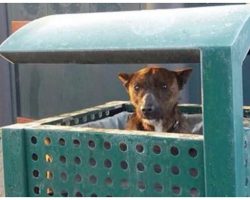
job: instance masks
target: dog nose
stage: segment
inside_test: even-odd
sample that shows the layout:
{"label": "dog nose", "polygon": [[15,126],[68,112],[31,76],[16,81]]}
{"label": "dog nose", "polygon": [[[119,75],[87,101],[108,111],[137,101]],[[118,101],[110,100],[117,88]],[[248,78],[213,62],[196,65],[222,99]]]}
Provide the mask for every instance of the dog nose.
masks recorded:
{"label": "dog nose", "polygon": [[142,107],[141,110],[143,113],[144,114],[149,114],[154,112],[154,107],[152,106],[144,106],[146,107]]}

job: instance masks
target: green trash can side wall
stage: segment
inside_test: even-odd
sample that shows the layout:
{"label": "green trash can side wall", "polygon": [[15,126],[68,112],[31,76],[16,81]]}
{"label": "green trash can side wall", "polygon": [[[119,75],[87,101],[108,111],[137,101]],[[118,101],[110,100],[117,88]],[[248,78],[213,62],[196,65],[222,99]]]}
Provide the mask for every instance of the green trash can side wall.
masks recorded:
{"label": "green trash can side wall", "polygon": [[2,128],[3,146],[4,177],[5,193],[6,196],[15,197],[24,197],[28,195],[27,191],[29,186],[28,184],[27,177],[27,163],[25,149],[25,144],[24,133],[23,129],[22,129],[17,126],[15,126],[14,124],[12,128]]}
{"label": "green trash can side wall", "polygon": [[[54,190],[53,196],[61,196],[61,192],[66,187],[70,196],[74,196],[78,186],[75,187],[67,186],[60,181],[60,170],[68,170],[73,172],[76,166],[71,165],[74,161],[74,155],[83,155],[84,159],[83,164],[88,166],[88,156],[86,157],[88,149],[82,149],[87,147],[89,138],[93,136],[97,140],[102,142],[98,142],[97,159],[99,170],[103,170],[102,165],[103,156],[100,156],[103,141],[108,138],[119,150],[119,145],[120,141],[124,141],[128,142],[130,149],[127,159],[129,159],[128,164],[136,166],[135,160],[136,150],[134,148],[137,143],[145,145],[145,148],[152,151],[150,144],[157,141],[161,144],[164,158],[158,158],[165,170],[167,177],[164,178],[164,193],[158,193],[152,192],[152,182],[156,180],[152,177],[148,176],[143,179],[151,189],[141,192],[137,191],[136,185],[129,192],[121,193],[113,188],[109,190],[103,189],[95,190],[84,181],[85,195],[89,196],[95,192],[102,196],[112,193],[115,196],[124,196],[128,195],[133,196],[174,196],[175,194],[171,193],[171,182],[181,185],[182,191],[181,196],[190,196],[191,188],[195,196],[198,188],[198,194],[204,197],[205,193],[204,187],[203,144],[202,140],[193,140],[187,136],[187,140],[179,140],[178,135],[169,139],[159,138],[153,133],[151,133],[152,136],[132,132],[133,135],[124,135],[120,132],[115,135],[116,131],[112,130],[112,135],[100,130],[86,132],[76,128],[56,126],[46,126],[41,124],[50,124],[59,123],[58,119],[60,118],[62,123],[66,120],[71,118],[75,121],[72,117],[75,116],[82,117],[81,112],[89,115],[93,115],[95,110],[96,114],[100,113],[100,108],[103,112],[104,106],[98,106],[95,108],[87,109],[88,112],[83,111],[66,114],[60,117],[54,117],[27,124],[20,125],[24,130],[19,133],[26,144],[24,153],[27,161],[25,170],[27,175],[26,180],[28,191],[27,196],[49,196],[46,192],[47,187]],[[145,154],[137,159],[143,159],[147,168],[153,170],[154,155],[150,154],[145,158]],[[192,161],[188,155],[188,149],[192,147],[196,148],[200,156]],[[173,156],[169,156],[171,146],[177,146],[181,154],[181,158]],[[200,113],[199,106],[182,106],[182,111],[187,111],[192,113],[196,111]],[[59,156],[67,153],[67,158],[71,166],[64,166],[59,161]],[[106,154],[107,158],[114,156],[116,167],[120,164],[116,159],[121,158],[116,151]],[[192,179],[188,171],[190,167],[198,169],[199,176]],[[177,165],[181,171],[180,175],[171,175],[171,166]],[[53,172],[54,177],[52,181],[45,178],[47,170]],[[81,150],[74,147],[73,139],[77,139],[81,142]],[[45,154],[51,155],[54,161],[51,163],[45,163]],[[58,142],[60,138],[64,138],[66,145],[60,147]],[[50,137],[51,145],[45,145],[44,143],[46,137]],[[38,162],[31,159],[33,153],[38,154]],[[131,183],[135,184],[136,177],[141,178],[131,174]],[[39,170],[39,177],[33,174],[33,170]],[[10,190],[7,196],[11,196],[16,192]],[[16,170],[14,165],[10,165],[10,171]],[[38,188],[39,194],[34,193],[35,187]],[[85,168],[82,173],[92,173],[96,170],[84,172]],[[118,106],[113,107],[107,106],[110,109],[118,108]],[[7,129],[16,129],[15,125]],[[8,140],[5,140],[6,146],[8,146]],[[71,180],[73,180],[73,174],[71,173]],[[9,162],[8,157],[6,157],[6,162]],[[102,176],[105,174],[97,172]],[[34,135],[36,139],[31,139]],[[88,154],[92,156],[95,154]]]}
{"label": "green trash can side wall", "polygon": [[[111,195],[116,196],[186,196],[198,195],[204,196],[203,151],[202,139],[180,139],[146,135],[124,134],[116,130],[111,133],[106,133],[96,130],[80,131],[77,129],[66,127],[59,127],[51,128],[37,127],[25,129],[26,153],[29,157],[27,165],[27,169],[29,186],[29,196],[51,196],[47,194],[47,187],[53,191],[53,196],[62,196],[61,191],[65,191],[70,196],[80,195],[80,193],[84,196],[90,196],[94,194],[101,196]],[[172,146],[177,147],[179,152],[177,156],[172,155],[170,150]],[[194,157],[190,156],[189,152],[191,148],[195,148],[198,154]],[[112,147],[108,150],[104,148],[104,141],[109,141]],[[143,145],[144,150],[139,153],[136,149],[137,144]],[[45,162],[45,154],[52,156],[52,162]],[[157,144],[161,149],[159,154],[152,151]],[[121,161],[126,161],[128,165],[127,169],[121,168]],[[95,148],[90,148],[88,144],[91,139],[95,144]],[[44,138],[50,138],[50,144],[45,146],[44,142]],[[126,151],[121,151],[120,143],[126,144]],[[172,174],[172,166],[179,169],[177,174]],[[36,137],[38,143],[34,144],[30,142],[32,137]],[[38,157],[37,161],[30,159],[34,152]],[[108,168],[108,163],[104,164],[106,159],[110,159],[112,167]],[[91,182],[91,175],[94,175],[97,180],[95,184]],[[198,174],[193,176],[189,174],[191,169],[195,170]],[[62,155],[66,157],[66,163],[62,163],[60,159]],[[162,172],[154,172],[158,169],[154,168],[155,165],[159,165]],[[52,178],[46,178],[47,170],[52,174]],[[31,173],[35,170],[39,171],[39,177]],[[34,193],[34,187],[39,187],[38,194]],[[112,179],[112,183],[105,181],[108,176]],[[78,146],[73,143],[74,140],[78,140],[80,144]],[[83,179],[75,179],[75,175],[80,175]],[[61,139],[65,141],[64,145],[57,142]],[[80,159],[79,163],[75,161],[76,156]],[[97,164],[93,164],[93,158]],[[175,193],[173,187],[177,187]],[[139,162],[142,166],[138,167]],[[65,173],[62,177],[61,173]]]}
{"label": "green trash can side wall", "polygon": [[245,131],[244,140],[244,164],[246,176],[245,177],[245,183],[244,187],[246,196],[250,196],[250,183],[249,185],[250,177],[250,169],[249,165],[250,157],[250,143],[249,145],[250,137],[250,130],[248,127]]}
{"label": "green trash can side wall", "polygon": [[[7,162],[9,167],[6,171],[7,175],[12,172],[17,170],[19,158],[25,157],[25,168],[18,168],[20,173],[24,171],[26,175],[24,175],[26,192],[20,195],[12,185],[16,186],[18,176],[15,180],[10,176],[6,176],[7,181],[10,185],[6,191],[6,196],[51,196],[46,193],[48,187],[54,191],[53,196],[61,196],[66,194],[62,192],[66,188],[70,196],[74,196],[76,191],[83,192],[88,196],[95,192],[100,196],[104,196],[108,194],[115,196],[188,196],[195,195],[204,196],[203,149],[203,145],[202,136],[194,137],[187,137],[184,139],[178,135],[165,138],[165,134],[159,136],[154,133],[147,133],[141,132],[128,134],[123,131],[113,130],[109,134],[109,130],[87,130],[66,126],[64,123],[70,119],[77,124],[79,120],[74,120],[74,117],[79,118],[86,116],[88,120],[92,120],[92,115],[102,117],[99,112],[113,114],[114,110],[124,108],[131,111],[131,107],[125,102],[112,102],[108,104],[70,113],[33,122],[26,124],[14,125],[4,128],[5,134],[8,138],[4,138],[5,147],[9,147],[17,142],[11,138],[12,134],[11,130],[15,130],[18,139],[19,137],[25,145],[23,155],[12,152],[11,157],[4,157],[5,167]],[[66,171],[70,177],[70,181],[73,181],[75,174],[78,169],[77,164],[74,165],[74,159],[76,155],[82,156],[83,169],[77,172],[84,174],[83,181],[81,184],[61,180],[60,172]],[[130,176],[128,184],[134,184],[128,190],[120,190],[120,182],[121,174],[120,161],[123,157],[131,167],[129,172],[124,173]],[[114,178],[113,187],[106,187],[104,180],[104,176],[109,175],[102,172],[105,168],[103,165],[104,155],[108,158],[112,159],[114,169],[112,172]],[[101,177],[100,183],[98,183],[98,190],[94,189],[90,183],[88,183],[88,178],[91,174],[96,172],[96,169],[86,168],[89,163],[89,158],[95,156],[98,163],[97,168],[98,173]],[[181,109],[185,112],[191,113],[200,112],[200,106],[190,105],[182,105]],[[144,162],[147,173],[137,173],[135,160]],[[88,139],[95,139],[98,146],[93,154],[89,151],[88,144]],[[114,148],[111,152],[103,149],[103,143],[105,139],[111,142]],[[118,143],[126,141],[128,148],[126,155],[120,152]],[[145,191],[138,191],[137,180],[143,180],[147,188]],[[155,192],[154,185],[158,180],[164,187],[163,192]],[[155,143],[161,146],[161,153],[158,157],[152,150]],[[171,188],[175,182],[179,186],[181,190],[180,194],[174,194]],[[158,174],[154,172],[154,164],[161,164],[162,173]],[[144,153],[138,153],[135,148],[136,144],[142,144],[144,147]],[[179,153],[177,156],[172,155],[170,150],[171,146],[177,146]],[[191,147],[197,150],[198,156],[193,157],[188,154]],[[179,169],[180,173],[176,175],[171,173],[171,169],[175,164]],[[67,155],[67,165],[64,165],[60,160],[60,155]],[[190,175],[190,168],[195,168],[198,172],[198,176],[194,176]],[[46,154],[51,155],[53,160],[51,163],[45,161]],[[59,138],[63,138],[65,142],[65,146],[59,144]],[[52,173],[52,179],[46,178],[47,171]],[[80,141],[80,147],[75,146],[74,139]],[[49,137],[50,145],[45,145],[45,139]],[[46,124],[61,124],[65,126],[52,126]],[[15,164],[8,164],[15,159]],[[123,174],[123,179],[128,177]],[[25,188],[20,183],[20,188]]]}
{"label": "green trash can side wall", "polygon": [[[232,52],[233,74],[236,75],[234,81],[234,89],[235,93],[233,94],[238,100],[236,101],[237,105],[235,105],[236,109],[241,110],[241,109],[243,102],[243,87],[242,72],[243,62],[247,55],[250,49],[250,28],[249,30],[250,24],[250,18],[248,18],[243,25],[243,26],[235,39],[231,49]],[[238,189],[241,190],[245,188],[247,195],[248,197],[250,193],[250,190],[248,182],[249,178],[249,174],[242,170],[242,166],[247,168],[249,171],[249,165],[246,165],[246,159],[238,156],[239,155],[245,155],[242,152],[242,149],[244,153],[245,143],[244,137],[242,143],[242,148],[238,147],[237,149],[236,147],[236,157],[238,157],[244,160],[239,160],[235,163],[237,171],[239,172],[239,175],[237,176],[238,180],[237,180],[240,184]],[[234,122],[238,125],[235,137],[241,137],[241,122],[235,120]],[[241,119],[242,115],[238,111],[236,117],[237,119]],[[244,131],[248,134],[250,133],[249,130]]]}
{"label": "green trash can side wall", "polygon": [[[243,196],[243,170],[243,135],[242,112],[242,91],[238,89],[242,87],[242,78],[241,67],[236,71],[232,69],[238,68],[233,61],[230,47],[223,48],[213,48],[207,49],[202,52],[203,89],[204,141],[206,188],[206,196]],[[212,77],[214,81],[210,81]]]}

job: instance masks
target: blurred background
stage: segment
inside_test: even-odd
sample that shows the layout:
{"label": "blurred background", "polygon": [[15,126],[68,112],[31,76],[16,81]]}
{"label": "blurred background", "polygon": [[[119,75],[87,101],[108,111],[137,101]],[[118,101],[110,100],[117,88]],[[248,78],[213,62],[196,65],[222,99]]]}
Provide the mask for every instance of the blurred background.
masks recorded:
{"label": "blurred background", "polygon": [[[0,57],[0,126],[11,124],[16,122],[17,117],[37,119],[60,114],[98,105],[107,102],[117,100],[128,100],[128,95],[116,76],[121,72],[132,72],[142,68],[146,64],[97,64],[93,65],[75,64],[28,64],[14,65],[9,63]],[[9,4],[0,3],[0,43],[4,41],[12,32],[12,21],[31,21],[41,17],[54,14],[99,12],[120,11],[155,9],[169,9],[189,7],[220,6],[229,5],[227,4],[183,3],[151,3],[147,4],[133,3],[71,3],[40,3],[42,4],[32,3],[19,4],[13,3]],[[182,93],[180,102],[189,103],[201,103],[201,82],[200,67],[199,63],[188,64],[194,69],[191,78]],[[250,60],[248,55],[244,62],[243,69],[244,101],[245,106],[250,104],[250,93],[247,86],[250,86],[250,79],[248,77],[250,73],[250,68],[246,66],[250,64]],[[187,65],[183,64],[166,63],[160,65],[169,69]]]}

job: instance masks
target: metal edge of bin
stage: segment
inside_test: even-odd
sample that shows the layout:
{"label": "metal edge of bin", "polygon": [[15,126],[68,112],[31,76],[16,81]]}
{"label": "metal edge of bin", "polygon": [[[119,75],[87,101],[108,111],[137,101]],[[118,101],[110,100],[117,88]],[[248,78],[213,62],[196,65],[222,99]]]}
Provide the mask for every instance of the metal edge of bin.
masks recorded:
{"label": "metal edge of bin", "polygon": [[27,196],[27,191],[28,183],[27,185],[26,162],[26,156],[24,151],[25,147],[25,143],[23,126],[17,124],[15,125],[10,126],[7,128],[2,128],[2,137],[3,155],[4,177],[5,195],[11,197],[23,197]]}

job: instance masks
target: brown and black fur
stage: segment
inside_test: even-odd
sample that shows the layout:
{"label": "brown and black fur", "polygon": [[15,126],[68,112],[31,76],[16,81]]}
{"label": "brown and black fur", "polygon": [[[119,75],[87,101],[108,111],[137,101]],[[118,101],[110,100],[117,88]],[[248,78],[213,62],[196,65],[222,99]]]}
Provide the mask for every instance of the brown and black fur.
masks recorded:
{"label": "brown and black fur", "polygon": [[192,69],[188,68],[176,71],[172,71],[156,66],[151,67],[146,67],[132,74],[120,73],[119,78],[125,87],[129,94],[130,100],[134,107],[135,111],[128,120],[126,128],[128,130],[142,130],[151,131],[174,132],[184,133],[191,131],[187,123],[179,111],[177,106],[180,92],[184,85],[187,81]]}

